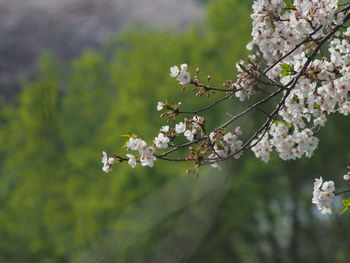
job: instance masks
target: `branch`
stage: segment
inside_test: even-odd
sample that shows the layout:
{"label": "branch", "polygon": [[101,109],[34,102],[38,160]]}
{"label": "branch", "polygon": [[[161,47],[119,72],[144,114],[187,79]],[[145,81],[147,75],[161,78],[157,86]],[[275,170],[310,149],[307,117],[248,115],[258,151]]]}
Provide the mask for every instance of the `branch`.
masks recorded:
{"label": "branch", "polygon": [[201,109],[194,111],[180,111],[177,113],[182,114],[197,114],[201,112],[205,111],[209,109],[223,101],[231,97],[232,95],[233,94],[229,94],[220,99],[216,101]]}
{"label": "branch", "polygon": [[203,84],[197,83],[196,81],[192,80],[189,82],[197,87],[203,88],[206,91],[215,91],[228,92],[233,93],[237,91],[239,90],[233,89],[226,89],[214,88],[207,86]]}
{"label": "branch", "polygon": [[350,191],[350,189],[342,191],[334,194],[336,195],[334,196],[337,196],[345,193],[349,193]]}

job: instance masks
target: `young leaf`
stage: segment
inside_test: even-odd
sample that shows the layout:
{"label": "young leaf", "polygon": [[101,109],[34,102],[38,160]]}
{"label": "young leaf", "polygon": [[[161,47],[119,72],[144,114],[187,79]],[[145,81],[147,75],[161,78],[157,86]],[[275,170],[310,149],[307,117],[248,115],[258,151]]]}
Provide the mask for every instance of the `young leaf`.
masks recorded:
{"label": "young leaf", "polygon": [[292,66],[288,64],[282,64],[280,65],[283,70],[281,74],[282,79],[283,77],[291,75],[295,73]]}
{"label": "young leaf", "polygon": [[341,212],[341,214],[342,214],[347,211],[350,207],[350,199],[345,199],[343,200],[342,201],[344,206]]}
{"label": "young leaf", "polygon": [[134,139],[138,137],[136,134],[132,133],[128,133],[128,134],[121,135],[121,137],[125,137],[129,139],[123,144],[122,149],[127,148],[127,144],[128,144],[130,138],[134,138]]}
{"label": "young leaf", "polygon": [[132,133],[127,133],[129,134],[120,135],[121,137],[125,137],[129,139],[131,138],[135,138],[138,136],[136,134]]}

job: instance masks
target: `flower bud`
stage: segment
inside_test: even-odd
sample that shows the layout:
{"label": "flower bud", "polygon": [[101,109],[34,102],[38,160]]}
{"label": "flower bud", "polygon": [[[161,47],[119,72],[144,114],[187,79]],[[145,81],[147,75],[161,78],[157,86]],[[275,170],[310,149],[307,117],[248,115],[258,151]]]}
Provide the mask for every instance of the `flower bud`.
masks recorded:
{"label": "flower bud", "polygon": [[347,174],[343,176],[343,179],[346,181],[350,181],[350,175],[348,174]]}

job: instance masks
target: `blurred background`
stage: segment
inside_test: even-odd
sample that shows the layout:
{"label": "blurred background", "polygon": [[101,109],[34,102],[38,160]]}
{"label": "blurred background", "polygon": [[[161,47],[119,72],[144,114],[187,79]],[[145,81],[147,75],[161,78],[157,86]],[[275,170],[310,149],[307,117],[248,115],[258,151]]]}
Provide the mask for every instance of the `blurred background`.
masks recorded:
{"label": "blurred background", "polygon": [[[251,20],[251,0],[40,0],[0,0],[0,262],[23,263],[32,262],[45,263],[170,262],[350,262],[350,214],[339,215],[341,208],[341,199],[335,199],[335,213],[331,216],[321,216],[311,203],[313,179],[320,176],[328,180],[334,180],[339,189],[347,187],[341,179],[350,158],[349,138],[350,128],[344,117],[333,115],[319,135],[320,143],[312,158],[283,162],[274,155],[268,165],[256,159],[252,152],[245,153],[243,158],[227,163],[223,170],[202,169],[198,180],[184,173],[191,164],[156,162],[154,168],[139,167],[132,169],[126,164],[116,165],[112,173],[104,174],[101,169],[102,150],[112,153],[126,152],[120,148],[125,140],[120,135],[133,131],[150,142],[163,122],[156,110],[157,100],[181,101],[186,109],[193,110],[209,102],[212,98],[195,98],[191,91],[180,92],[175,82],[169,78],[169,66],[188,62],[192,71],[199,65],[203,77],[211,73],[213,85],[219,85],[227,79],[235,79],[235,63],[246,56],[245,45],[250,40]],[[237,100],[218,107],[206,115],[212,127],[228,118],[224,111],[234,113],[243,108]],[[262,117],[261,113],[255,112],[239,123],[244,131],[252,131]]]}

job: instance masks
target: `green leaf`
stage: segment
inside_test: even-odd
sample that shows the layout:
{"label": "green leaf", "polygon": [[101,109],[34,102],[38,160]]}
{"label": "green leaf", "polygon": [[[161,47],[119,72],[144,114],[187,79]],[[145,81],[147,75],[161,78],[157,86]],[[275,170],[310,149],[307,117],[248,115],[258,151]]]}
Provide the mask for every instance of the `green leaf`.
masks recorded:
{"label": "green leaf", "polygon": [[286,126],[290,126],[291,124],[285,121],[281,120],[277,120],[272,123],[278,124],[282,123],[280,124],[285,124]]}
{"label": "green leaf", "polygon": [[280,65],[283,70],[281,74],[282,79],[283,77],[291,75],[295,73],[292,66],[288,64],[282,64]]}
{"label": "green leaf", "polygon": [[127,148],[127,144],[128,144],[130,138],[135,138],[139,137],[135,134],[133,133],[129,133],[127,134],[121,135],[121,137],[125,137],[129,139],[123,144],[122,149]]}
{"label": "green leaf", "polygon": [[129,134],[120,135],[121,137],[125,137],[129,139],[131,138],[135,138],[138,136],[136,134],[132,133],[127,133]]}
{"label": "green leaf", "polygon": [[342,214],[347,211],[350,207],[350,199],[345,199],[343,200],[342,201],[344,206],[341,212],[341,214]]}
{"label": "green leaf", "polygon": [[292,98],[293,101],[297,101],[298,103],[299,99],[298,96],[295,94],[294,94]]}
{"label": "green leaf", "polygon": [[128,145],[129,140],[128,140],[123,144],[122,149],[127,148],[127,143]]}
{"label": "green leaf", "polygon": [[294,9],[297,7],[295,7],[293,2],[295,1],[291,0],[287,0],[286,3],[286,8],[290,8]]}

